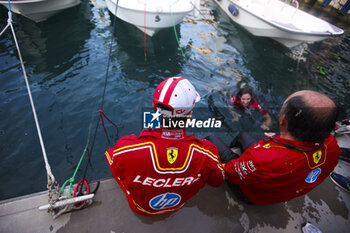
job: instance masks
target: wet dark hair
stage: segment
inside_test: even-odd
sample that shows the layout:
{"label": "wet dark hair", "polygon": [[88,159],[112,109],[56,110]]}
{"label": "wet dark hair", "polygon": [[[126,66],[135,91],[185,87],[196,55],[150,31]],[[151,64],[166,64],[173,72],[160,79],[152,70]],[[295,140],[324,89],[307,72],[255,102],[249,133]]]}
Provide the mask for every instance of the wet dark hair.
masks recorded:
{"label": "wet dark hair", "polygon": [[329,135],[334,128],[338,113],[337,107],[319,108],[315,108],[306,104],[302,96],[295,96],[288,100],[283,106],[280,112],[285,115],[288,123],[288,130],[291,135],[298,141],[311,142],[323,142]]}
{"label": "wet dark hair", "polygon": [[236,95],[236,98],[241,99],[242,95],[246,94],[250,94],[253,100],[253,95],[252,88],[248,86],[243,86],[245,87],[240,88]]}

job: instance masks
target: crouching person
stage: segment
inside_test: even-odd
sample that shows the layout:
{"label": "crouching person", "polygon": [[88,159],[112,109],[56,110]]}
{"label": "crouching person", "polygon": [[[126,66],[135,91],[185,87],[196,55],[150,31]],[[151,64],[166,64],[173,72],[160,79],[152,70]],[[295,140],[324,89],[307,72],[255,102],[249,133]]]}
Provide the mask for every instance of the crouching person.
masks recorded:
{"label": "crouching person", "polygon": [[[149,216],[176,211],[184,205],[186,201],[192,197],[207,184],[216,187],[220,186],[224,179],[223,167],[218,156],[218,151],[214,144],[206,140],[187,135],[184,128],[169,128],[162,127],[158,129],[144,129],[139,136],[133,135],[123,136],[114,147],[107,150],[105,156],[111,171],[114,177],[127,196],[130,208],[136,213]],[[154,117],[160,116],[170,121],[185,121],[191,116],[194,105],[201,99],[191,83],[183,77],[166,78],[156,89],[153,98],[153,104],[155,112]]]}

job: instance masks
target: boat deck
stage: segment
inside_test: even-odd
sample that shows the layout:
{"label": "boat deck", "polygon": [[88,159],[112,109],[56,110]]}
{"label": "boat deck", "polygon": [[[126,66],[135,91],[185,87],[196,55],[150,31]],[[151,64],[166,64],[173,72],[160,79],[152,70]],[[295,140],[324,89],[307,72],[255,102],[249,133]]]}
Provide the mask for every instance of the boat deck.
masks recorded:
{"label": "boat deck", "polygon": [[[114,179],[107,179],[101,180],[101,184],[93,203],[90,207],[62,215],[55,220],[45,211],[39,211],[38,207],[47,203],[47,192],[42,192],[0,202],[0,232],[104,232],[189,232],[217,232],[301,232],[302,224],[306,222],[312,223],[324,232],[348,232],[350,211],[350,194],[342,190],[328,178],[323,183],[308,194],[288,202],[269,206],[262,206],[246,205],[233,196],[227,185],[223,184],[220,188],[214,188],[207,186],[203,189],[182,208],[177,212],[151,217],[146,217],[135,214],[130,210],[126,198]],[[340,161],[336,169],[340,174],[350,177],[349,165]]]}

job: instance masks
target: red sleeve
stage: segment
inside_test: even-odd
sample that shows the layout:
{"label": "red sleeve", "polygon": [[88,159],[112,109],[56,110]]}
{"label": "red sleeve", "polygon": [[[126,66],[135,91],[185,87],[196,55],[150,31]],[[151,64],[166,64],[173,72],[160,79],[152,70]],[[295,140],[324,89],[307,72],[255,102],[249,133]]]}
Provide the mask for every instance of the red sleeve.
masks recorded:
{"label": "red sleeve", "polygon": [[261,106],[254,98],[253,104],[252,104],[255,109],[263,115],[266,115],[267,113],[267,111],[261,107]]}
{"label": "red sleeve", "polygon": [[206,140],[202,140],[202,142],[205,141],[205,144],[209,145],[208,150],[208,154],[205,163],[205,168],[203,174],[207,176],[207,184],[214,187],[218,187],[221,185],[225,178],[223,166],[218,155],[218,150],[215,145],[210,142]]}
{"label": "red sleeve", "polygon": [[261,181],[263,175],[258,162],[255,160],[255,156],[248,150],[242,154],[239,159],[234,159],[225,164],[224,169],[224,170],[228,177],[230,183],[238,184],[243,183],[245,184],[257,182]]}
{"label": "red sleeve", "polygon": [[114,169],[116,166],[116,160],[119,158],[114,157],[114,151],[126,145],[127,145],[129,140],[133,140],[137,139],[137,136],[135,135],[128,135],[119,139],[114,147],[108,149],[105,153],[105,158],[107,161],[113,175],[115,175],[114,173]]}

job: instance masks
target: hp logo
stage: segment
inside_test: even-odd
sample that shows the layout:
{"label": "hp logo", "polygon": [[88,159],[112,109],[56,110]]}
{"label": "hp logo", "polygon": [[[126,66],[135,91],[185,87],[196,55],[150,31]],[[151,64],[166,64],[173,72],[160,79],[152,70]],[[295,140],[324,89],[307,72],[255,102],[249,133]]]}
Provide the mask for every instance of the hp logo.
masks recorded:
{"label": "hp logo", "polygon": [[167,208],[173,207],[179,204],[181,199],[181,196],[175,193],[164,193],[166,194],[162,194],[155,197],[150,200],[149,204],[152,209],[159,210]]}

